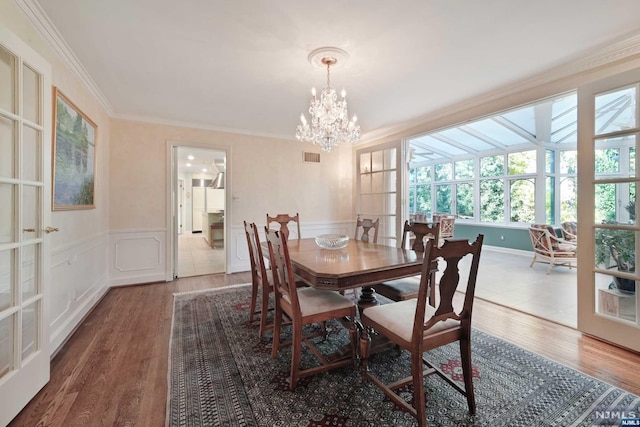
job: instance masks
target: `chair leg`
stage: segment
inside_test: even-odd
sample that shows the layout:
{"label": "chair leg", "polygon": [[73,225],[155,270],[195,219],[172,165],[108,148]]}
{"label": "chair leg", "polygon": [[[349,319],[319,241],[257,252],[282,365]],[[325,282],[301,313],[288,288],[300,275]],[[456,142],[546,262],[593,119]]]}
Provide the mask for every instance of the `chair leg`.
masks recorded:
{"label": "chair leg", "polygon": [[274,323],[272,345],[272,358],[276,359],[279,349],[280,337],[280,333],[282,322],[282,311],[279,307],[277,300],[276,302],[276,307],[274,313]]}
{"label": "chair leg", "polygon": [[416,416],[419,427],[427,427],[426,416],[426,403],[424,386],[423,369],[422,353],[418,351],[413,351],[411,357],[411,367],[413,382],[413,405],[416,411]]}
{"label": "chair leg", "polygon": [[269,291],[267,287],[266,288],[263,283],[262,290],[262,294],[261,315],[260,322],[259,337],[262,338],[266,329],[267,323],[267,319],[269,299]]}
{"label": "chair leg", "polygon": [[534,267],[533,266],[536,261],[536,256],[534,253],[534,256],[530,264],[530,267]]}
{"label": "chair leg", "polygon": [[360,353],[360,362],[361,378],[363,383],[366,382],[365,374],[368,370],[368,360],[370,352],[371,343],[370,330],[368,327],[364,326],[361,332],[359,341]]}
{"label": "chair leg", "polygon": [[351,351],[353,364],[354,369],[358,369],[358,354],[357,350],[358,344],[358,331],[355,322],[355,313],[351,317],[349,332],[350,340]]}
{"label": "chair leg", "polygon": [[465,391],[469,410],[472,415],[475,415],[476,411],[476,407],[472,374],[471,349],[471,345],[469,337],[467,337],[460,340],[461,361],[465,386]]}
{"label": "chair leg", "polygon": [[257,300],[258,286],[254,279],[252,282],[251,300],[250,305],[249,325],[250,324],[251,324],[255,321],[254,317],[256,309]]}
{"label": "chair leg", "polygon": [[300,363],[301,354],[302,346],[302,325],[293,325],[292,338],[292,347],[291,368],[289,380],[289,388],[292,392],[295,388],[297,383],[298,378],[298,374]]}

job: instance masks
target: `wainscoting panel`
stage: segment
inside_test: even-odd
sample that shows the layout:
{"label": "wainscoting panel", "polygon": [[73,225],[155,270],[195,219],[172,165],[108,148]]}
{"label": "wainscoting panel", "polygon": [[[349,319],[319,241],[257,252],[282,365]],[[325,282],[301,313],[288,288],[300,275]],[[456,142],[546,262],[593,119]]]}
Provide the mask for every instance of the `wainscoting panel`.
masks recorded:
{"label": "wainscoting panel", "polygon": [[51,262],[51,294],[49,315],[50,321],[51,351],[53,355],[56,352],[108,289],[108,235],[104,233],[53,250]]}
{"label": "wainscoting panel", "polygon": [[151,230],[125,230],[111,231],[109,237],[110,268],[109,277],[110,286],[117,286],[162,281],[166,280],[167,269],[166,260],[167,242],[166,229],[155,229]]}

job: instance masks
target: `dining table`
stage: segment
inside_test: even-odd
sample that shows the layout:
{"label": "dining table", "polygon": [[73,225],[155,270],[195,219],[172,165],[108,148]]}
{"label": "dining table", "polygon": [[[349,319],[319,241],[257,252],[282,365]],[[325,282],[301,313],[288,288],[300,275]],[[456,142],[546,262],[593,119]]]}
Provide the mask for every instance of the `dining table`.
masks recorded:
{"label": "dining table", "polygon": [[[318,246],[314,238],[288,239],[287,244],[293,270],[296,277],[310,286],[319,289],[341,291],[362,287],[358,304],[360,310],[379,303],[372,285],[385,281],[418,275],[422,271],[423,253],[382,244],[350,239],[345,247],[340,249],[325,249]],[[264,242],[265,249],[263,253],[268,257],[268,251]]]}

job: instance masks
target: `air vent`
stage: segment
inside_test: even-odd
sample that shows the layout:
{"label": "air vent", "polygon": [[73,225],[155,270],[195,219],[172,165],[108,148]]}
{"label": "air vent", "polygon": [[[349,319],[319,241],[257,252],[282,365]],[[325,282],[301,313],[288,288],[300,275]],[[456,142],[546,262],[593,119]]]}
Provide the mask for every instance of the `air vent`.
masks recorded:
{"label": "air vent", "polygon": [[303,161],[307,163],[320,163],[320,153],[310,152],[303,152]]}

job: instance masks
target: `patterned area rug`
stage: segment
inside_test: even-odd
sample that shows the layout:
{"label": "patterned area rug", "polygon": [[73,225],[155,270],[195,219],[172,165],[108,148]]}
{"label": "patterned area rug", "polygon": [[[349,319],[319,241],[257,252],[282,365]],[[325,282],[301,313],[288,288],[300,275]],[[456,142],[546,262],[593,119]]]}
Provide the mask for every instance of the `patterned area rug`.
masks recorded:
{"label": "patterned area rug", "polygon": [[[301,379],[295,391],[288,391],[286,382],[290,358],[290,347],[282,349],[277,361],[271,358],[270,332],[263,340],[258,339],[257,328],[247,326],[250,286],[243,286],[204,292],[176,295],[170,352],[169,394],[167,426],[410,426],[416,424],[415,419],[391,402],[372,384],[362,384],[359,374],[349,367]],[[436,376],[426,378],[428,424],[436,426],[565,426],[620,425],[620,417],[639,416],[640,398],[479,331],[475,330],[472,343],[477,416],[469,415],[465,398]],[[408,375],[410,365],[408,357],[391,350],[374,356],[370,367],[385,379],[397,379]],[[456,380],[462,381],[456,344],[426,353]],[[329,339],[323,343],[327,351],[348,343],[348,334],[338,323],[329,324]],[[302,365],[314,364],[316,359],[305,350]],[[406,399],[411,400],[412,390],[406,388]]]}

